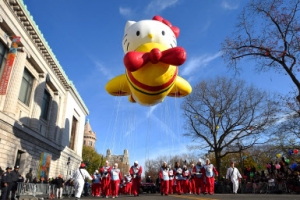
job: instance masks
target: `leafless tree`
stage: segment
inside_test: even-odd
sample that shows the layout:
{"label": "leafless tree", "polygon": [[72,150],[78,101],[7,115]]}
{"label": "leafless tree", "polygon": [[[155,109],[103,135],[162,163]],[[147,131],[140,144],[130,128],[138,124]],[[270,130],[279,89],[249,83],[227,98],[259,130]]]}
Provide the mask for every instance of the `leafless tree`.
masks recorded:
{"label": "leafless tree", "polygon": [[223,77],[217,77],[216,79],[212,79],[201,82],[193,88],[193,93],[184,99],[182,106],[186,120],[186,131],[185,135],[192,138],[201,145],[210,149],[211,152],[214,152],[216,160],[216,166],[219,171],[220,168],[221,158],[231,153],[237,153],[251,147],[255,144],[259,143],[266,139],[262,133],[266,132],[269,126],[277,120],[276,114],[278,110],[276,103],[272,101],[270,96],[265,92],[260,91],[256,88],[252,86],[247,86],[243,80],[235,80]]}
{"label": "leafless tree", "polygon": [[257,63],[256,68],[257,71],[263,71],[272,70],[289,76],[297,89],[297,94],[296,98],[300,103],[300,86],[299,77],[300,35],[300,29],[299,6],[300,0],[252,0],[244,9],[238,20],[236,33],[227,38],[222,45],[223,57],[230,62],[228,66],[238,71],[237,62],[246,57],[253,59]]}

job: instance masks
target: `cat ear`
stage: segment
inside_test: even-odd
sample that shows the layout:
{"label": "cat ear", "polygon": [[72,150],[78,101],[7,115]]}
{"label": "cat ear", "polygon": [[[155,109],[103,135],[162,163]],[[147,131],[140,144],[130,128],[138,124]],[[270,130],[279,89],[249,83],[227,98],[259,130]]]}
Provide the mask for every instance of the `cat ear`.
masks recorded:
{"label": "cat ear", "polygon": [[126,23],[124,31],[126,32],[126,29],[133,24],[137,22],[134,21],[127,21],[127,23]]}

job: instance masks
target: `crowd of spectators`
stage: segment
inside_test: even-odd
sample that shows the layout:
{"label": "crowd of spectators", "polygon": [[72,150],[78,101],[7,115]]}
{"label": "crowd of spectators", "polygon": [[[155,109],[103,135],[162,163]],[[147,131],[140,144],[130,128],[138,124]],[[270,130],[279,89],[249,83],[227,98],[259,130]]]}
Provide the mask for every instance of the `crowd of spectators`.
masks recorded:
{"label": "crowd of spectators", "polygon": [[[290,164],[282,157],[280,161],[266,163],[266,166],[262,167],[260,165],[258,170],[254,167],[245,167],[243,171],[244,179],[245,184],[250,182],[255,186],[261,183],[267,183],[268,187],[272,186],[276,187],[276,192],[280,193],[282,192],[295,193],[299,193],[300,181],[300,166],[296,163]],[[266,170],[261,169],[265,168]]]}

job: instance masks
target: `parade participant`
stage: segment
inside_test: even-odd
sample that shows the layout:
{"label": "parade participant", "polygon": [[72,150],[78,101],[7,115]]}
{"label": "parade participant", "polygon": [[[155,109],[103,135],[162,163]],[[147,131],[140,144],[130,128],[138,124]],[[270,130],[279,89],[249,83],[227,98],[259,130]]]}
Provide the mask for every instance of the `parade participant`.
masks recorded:
{"label": "parade participant", "polygon": [[194,166],[195,166],[192,162],[191,167],[189,171],[190,171],[189,187],[190,194],[196,194],[195,181],[195,177],[194,179],[195,175],[195,172],[193,172]]}
{"label": "parade participant", "polygon": [[118,197],[120,181],[122,179],[122,175],[117,163],[115,163],[113,168],[112,168],[110,173],[111,179],[111,186],[112,198]]}
{"label": "parade participant", "polygon": [[14,200],[15,198],[16,190],[17,192],[18,182],[17,184],[20,174],[18,170],[19,170],[19,166],[15,166],[13,171],[10,172],[11,178],[12,178],[11,189],[11,200]]}
{"label": "parade participant", "polygon": [[130,171],[130,173],[132,177],[132,192],[134,196],[139,196],[139,191],[141,178],[142,170],[142,166],[140,166],[138,165],[138,161],[135,161],[133,166],[131,166]]}
{"label": "parade participant", "polygon": [[12,168],[11,167],[7,167],[6,170],[6,172],[2,173],[1,180],[1,200],[5,200],[9,199],[9,195],[11,190],[12,180],[11,174],[10,173]]}
{"label": "parade participant", "polygon": [[204,181],[205,183],[204,194],[210,193],[208,194],[212,195],[214,194],[214,177],[215,175],[218,176],[218,172],[217,171],[213,165],[214,164],[211,164],[209,159],[206,159],[206,163],[203,167],[202,169],[202,173],[204,176]]}
{"label": "parade participant", "polygon": [[183,176],[182,185],[182,190],[184,194],[187,194],[189,191],[189,183],[190,175],[190,171],[188,170],[186,165],[183,165],[182,176]]}
{"label": "parade participant", "polygon": [[171,169],[171,165],[168,166],[169,170],[169,193],[172,194],[173,194],[174,188],[173,189],[174,185],[174,173],[172,167]]}
{"label": "parade participant", "polygon": [[195,191],[197,195],[198,193],[198,196],[201,192],[202,190],[203,194],[205,190],[203,180],[202,170],[203,166],[201,164],[201,159],[199,159],[197,163],[194,167],[193,169],[195,184]]}
{"label": "parade participant", "polygon": [[169,168],[167,167],[167,163],[164,161],[162,166],[159,172],[159,176],[161,181],[160,189],[161,195],[166,194],[164,195],[168,195],[169,191]]}
{"label": "parade participant", "polygon": [[120,184],[119,187],[120,185],[119,190],[119,194],[127,194],[125,192],[126,186],[126,182],[124,177],[126,176],[124,176],[120,181]]}
{"label": "parade participant", "polygon": [[242,177],[238,169],[234,167],[234,163],[232,160],[231,165],[232,166],[227,169],[226,178],[226,179],[232,182],[233,190],[233,194],[237,194],[237,192],[239,185],[239,181]]}
{"label": "parade participant", "polygon": [[175,186],[177,194],[180,195],[181,195],[182,192],[183,194],[182,181],[183,181],[182,168],[181,168],[179,163],[177,162],[175,162],[174,174],[176,183],[176,186]]}
{"label": "parade participant", "polygon": [[98,170],[95,170],[95,171],[92,177],[93,178],[92,183],[92,196],[100,197],[101,187],[101,175],[100,175]]}
{"label": "parade participant", "polygon": [[131,194],[132,186],[132,178],[130,174],[129,174],[125,176],[125,184],[126,182],[125,190],[125,194],[131,195],[132,193]]}
{"label": "parade participant", "polygon": [[111,193],[110,188],[110,176],[111,166],[110,168],[109,163],[110,162],[106,161],[105,166],[103,166],[100,170],[100,172],[102,176],[101,182],[102,190],[102,196],[108,198],[108,197],[110,194]]}
{"label": "parade participant", "polygon": [[85,182],[85,178],[86,179],[92,180],[92,178],[89,173],[88,173],[85,168],[86,166],[83,162],[79,165],[81,166],[77,169],[75,171],[73,174],[72,179],[74,183],[75,194],[75,198],[76,200],[80,199],[84,186]]}

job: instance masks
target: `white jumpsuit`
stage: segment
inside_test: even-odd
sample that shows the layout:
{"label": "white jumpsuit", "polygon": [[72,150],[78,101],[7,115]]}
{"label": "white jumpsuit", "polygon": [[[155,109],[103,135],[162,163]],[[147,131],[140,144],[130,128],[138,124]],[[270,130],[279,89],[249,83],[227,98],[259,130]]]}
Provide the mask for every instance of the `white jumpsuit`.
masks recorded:
{"label": "white jumpsuit", "polygon": [[80,198],[84,187],[85,181],[86,178],[90,180],[92,180],[92,178],[88,172],[87,173],[86,169],[81,168],[76,170],[75,171],[73,175],[74,184],[75,194],[75,198],[78,199]]}
{"label": "white jumpsuit", "polygon": [[238,178],[242,178],[242,177],[238,169],[234,167],[229,167],[231,168],[228,168],[226,176],[226,179],[230,179],[233,184],[233,193],[237,193],[238,188],[239,186],[239,182]]}

